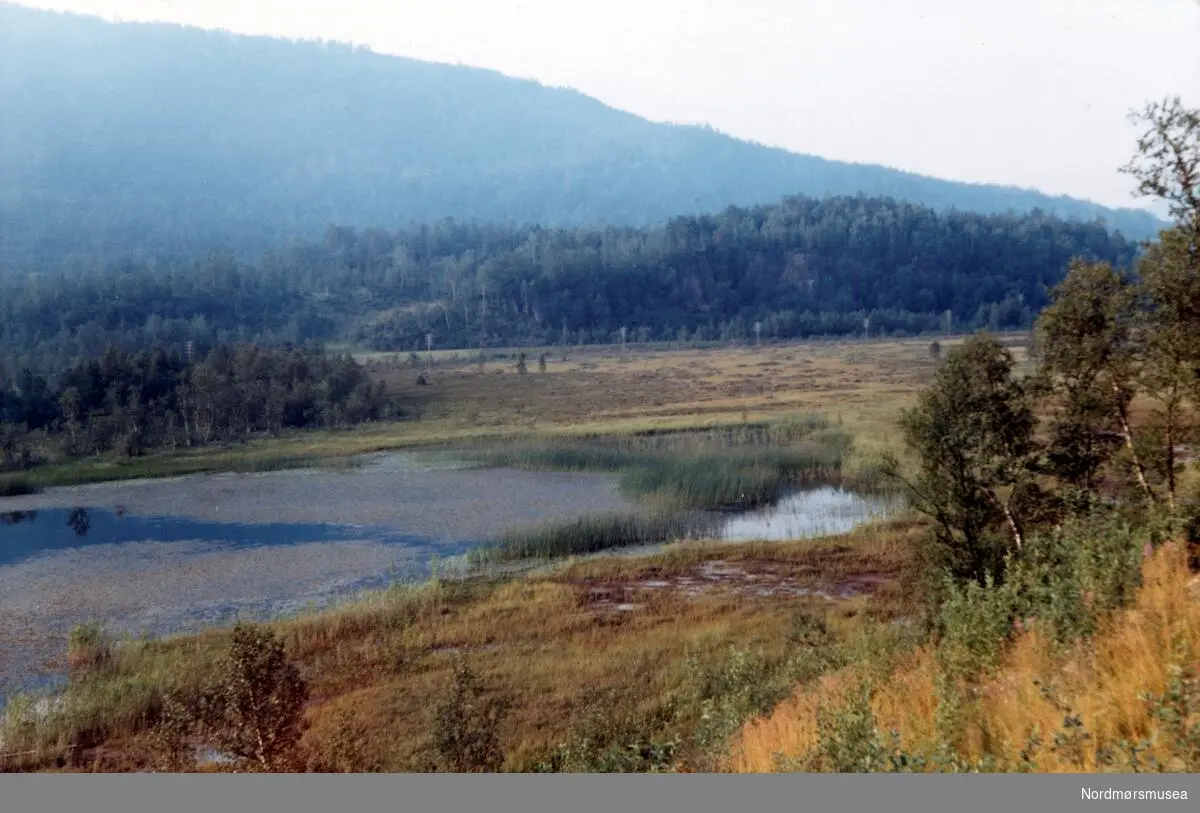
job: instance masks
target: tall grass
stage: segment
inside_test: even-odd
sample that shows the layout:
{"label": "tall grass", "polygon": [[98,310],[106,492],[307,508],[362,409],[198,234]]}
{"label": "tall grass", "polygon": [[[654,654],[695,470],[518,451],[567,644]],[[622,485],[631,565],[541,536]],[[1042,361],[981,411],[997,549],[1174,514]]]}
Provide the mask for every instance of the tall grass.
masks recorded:
{"label": "tall grass", "polygon": [[722,454],[701,454],[675,458],[664,457],[632,466],[621,477],[621,489],[629,494],[650,499],[660,504],[680,508],[751,508],[773,503],[787,487],[803,483],[827,482],[836,479],[840,467],[841,455],[839,451],[813,445],[804,448],[737,450]]}
{"label": "tall grass", "polygon": [[752,424],[696,431],[635,433],[619,436],[510,444],[506,446],[468,450],[466,455],[488,465],[534,470],[579,471],[620,473],[623,492],[653,502],[664,508],[688,509],[754,507],[773,502],[788,485],[836,481],[852,444],[851,436],[817,416],[800,414],[775,423]]}
{"label": "tall grass", "polygon": [[475,565],[533,559],[545,559],[592,553],[604,550],[678,539],[695,534],[708,526],[705,518],[660,515],[615,514],[590,517],[510,532],[493,544],[474,549],[468,556],[469,562]]}
{"label": "tall grass", "polygon": [[1146,559],[1142,567],[1142,583],[1131,606],[1104,620],[1097,635],[1064,652],[1043,623],[1027,624],[1004,651],[998,667],[973,686],[948,681],[938,647],[928,646],[869,687],[852,666],[800,690],[768,717],[747,724],[740,734],[733,769],[744,772],[768,772],[795,767],[810,770],[815,763],[836,770],[827,755],[854,751],[854,762],[873,770],[933,770],[982,768],[1004,771],[1069,772],[1200,771],[1200,581],[1188,572],[1185,549],[1169,544]]}
{"label": "tall grass", "polygon": [[158,719],[165,691],[195,681],[207,662],[192,649],[169,651],[162,643],[114,640],[97,624],[84,624],[70,631],[68,646],[69,679],[62,689],[47,697],[32,694],[9,697],[0,726],[0,771],[34,770],[56,763],[69,764],[82,750],[110,738],[145,729]]}

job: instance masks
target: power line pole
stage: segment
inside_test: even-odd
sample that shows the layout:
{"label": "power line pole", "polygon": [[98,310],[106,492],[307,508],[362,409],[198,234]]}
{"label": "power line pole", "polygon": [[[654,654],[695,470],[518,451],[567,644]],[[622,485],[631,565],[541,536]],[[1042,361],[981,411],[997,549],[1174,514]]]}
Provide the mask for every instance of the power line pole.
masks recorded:
{"label": "power line pole", "polygon": [[431,332],[426,334],[427,354],[427,370],[431,372],[432,366],[432,345],[433,337]]}

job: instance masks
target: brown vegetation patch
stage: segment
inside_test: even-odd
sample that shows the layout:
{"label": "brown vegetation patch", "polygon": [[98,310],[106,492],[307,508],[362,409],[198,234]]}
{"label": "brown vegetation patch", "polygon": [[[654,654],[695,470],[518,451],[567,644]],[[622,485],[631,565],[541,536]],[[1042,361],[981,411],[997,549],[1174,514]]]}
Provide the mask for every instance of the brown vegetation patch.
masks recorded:
{"label": "brown vegetation patch", "polygon": [[813,598],[835,601],[875,594],[879,587],[893,580],[894,576],[868,572],[830,580],[822,579],[809,568],[782,562],[758,559],[748,559],[732,562],[717,559],[703,562],[681,573],[654,574],[638,579],[582,579],[574,583],[580,591],[580,604],[596,612],[636,610],[649,600],[672,594],[692,601],[704,594],[721,594],[751,600]]}

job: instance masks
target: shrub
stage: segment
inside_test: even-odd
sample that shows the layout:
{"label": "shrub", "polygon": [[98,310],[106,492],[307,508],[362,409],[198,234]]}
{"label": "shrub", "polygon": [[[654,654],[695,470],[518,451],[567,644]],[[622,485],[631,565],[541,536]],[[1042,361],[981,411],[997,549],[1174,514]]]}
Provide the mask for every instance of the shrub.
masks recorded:
{"label": "shrub", "polygon": [[195,702],[192,715],[204,737],[219,752],[249,767],[264,770],[279,770],[290,766],[296,755],[296,746],[301,734],[302,713],[307,699],[307,687],[296,668],[287,658],[281,641],[268,630],[239,623],[234,628],[227,655],[219,666],[214,682],[203,690]]}
{"label": "shrub", "polygon": [[534,764],[534,771],[542,773],[563,773],[567,772],[602,773],[665,772],[673,769],[682,744],[679,734],[674,730],[675,710],[670,703],[663,704],[648,713],[636,710],[639,699],[631,694],[610,690],[587,697],[573,713],[567,739]]}
{"label": "shrub", "polygon": [[433,707],[433,730],[428,747],[431,769],[456,773],[497,771],[504,762],[504,753],[500,741],[499,728],[508,707],[507,699],[486,698],[475,674],[463,660],[455,664],[453,681]]}
{"label": "shrub", "polygon": [[950,584],[947,589],[947,598],[938,619],[941,644],[939,655],[948,674],[957,678],[973,678],[988,672],[998,664],[1002,646],[1012,632],[1016,605],[1012,590],[1006,585],[997,586],[989,580],[984,586],[972,581]]}

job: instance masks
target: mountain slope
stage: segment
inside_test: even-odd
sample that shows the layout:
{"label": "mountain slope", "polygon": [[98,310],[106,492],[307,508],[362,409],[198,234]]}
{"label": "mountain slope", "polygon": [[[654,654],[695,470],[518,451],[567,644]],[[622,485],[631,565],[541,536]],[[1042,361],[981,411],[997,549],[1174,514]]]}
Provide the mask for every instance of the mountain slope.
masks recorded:
{"label": "mountain slope", "polygon": [[485,71],[385,56],[343,46],[243,37],[170,25],[126,24],[0,4],[0,261],[16,264],[139,253],[187,255],[218,245],[254,252],[287,238],[314,236],[330,223],[389,226],[444,217],[570,225],[594,222],[649,224],[679,214],[775,200],[783,196],[863,193],[986,212],[1040,208],[1068,217],[1102,217],[1131,237],[1150,236],[1160,225],[1151,215],[1016,189],[948,182],[874,166],[845,164],[754,145],[703,128],[659,125],[613,109],[583,95]]}

